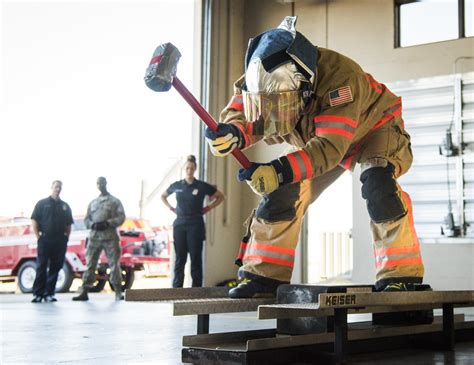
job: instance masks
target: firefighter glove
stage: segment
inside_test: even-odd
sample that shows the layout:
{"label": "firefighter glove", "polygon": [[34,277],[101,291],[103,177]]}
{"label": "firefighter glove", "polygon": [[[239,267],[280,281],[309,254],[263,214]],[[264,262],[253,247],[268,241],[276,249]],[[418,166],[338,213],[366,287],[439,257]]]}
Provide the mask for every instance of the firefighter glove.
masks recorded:
{"label": "firefighter glove", "polygon": [[239,181],[243,181],[245,180],[254,192],[262,196],[269,194],[278,189],[282,185],[287,184],[292,182],[293,178],[292,170],[286,160],[286,156],[264,164],[260,163],[252,163],[249,169],[240,168],[238,176]]}
{"label": "firefighter glove", "polygon": [[108,228],[109,227],[109,223],[106,221],[102,221],[104,222],[97,222],[92,224],[91,228],[94,230],[98,231],[102,231]]}
{"label": "firefighter glove", "polygon": [[216,131],[211,130],[210,128],[206,128],[205,132],[205,136],[208,143],[211,151],[213,155],[218,156],[225,156],[231,153],[237,147],[241,148],[243,143],[243,139],[240,131],[235,125],[229,124],[219,123]]}

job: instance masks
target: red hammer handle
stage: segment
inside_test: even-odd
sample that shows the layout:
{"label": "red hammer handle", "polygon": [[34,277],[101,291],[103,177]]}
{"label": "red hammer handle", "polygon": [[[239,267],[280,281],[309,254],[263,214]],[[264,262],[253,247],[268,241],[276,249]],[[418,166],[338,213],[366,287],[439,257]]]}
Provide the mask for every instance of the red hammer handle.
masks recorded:
{"label": "red hammer handle", "polygon": [[[175,76],[173,79],[172,84],[175,88],[187,102],[200,118],[211,130],[216,131],[218,127],[217,122],[213,118],[202,106],[197,99],[193,96],[182,82]],[[232,155],[237,159],[241,166],[247,169],[251,167],[251,162],[247,158],[242,152],[242,151],[237,148],[232,151]]]}

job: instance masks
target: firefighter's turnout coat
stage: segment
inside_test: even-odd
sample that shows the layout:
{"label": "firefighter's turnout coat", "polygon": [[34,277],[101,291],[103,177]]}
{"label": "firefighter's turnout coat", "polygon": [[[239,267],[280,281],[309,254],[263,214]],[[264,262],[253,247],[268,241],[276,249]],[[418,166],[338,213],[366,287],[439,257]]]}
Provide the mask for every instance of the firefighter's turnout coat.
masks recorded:
{"label": "firefighter's turnout coat", "polygon": [[[247,233],[242,241],[239,258],[242,263],[239,273],[240,277],[257,275],[285,282],[290,281],[299,234],[303,217],[309,204],[315,200],[322,192],[346,170],[353,170],[356,163],[360,163],[362,173],[371,168],[393,166],[393,177],[397,178],[408,170],[412,162],[410,138],[403,126],[401,99],[367,73],[354,61],[332,50],[318,48],[319,56],[315,74],[314,99],[301,117],[293,132],[287,135],[266,137],[258,121],[253,123],[245,120],[242,98],[243,76],[234,84],[234,96],[220,115],[220,123],[231,123],[239,128],[245,138],[245,149],[263,139],[268,144],[287,142],[296,148],[286,156],[293,171],[293,183],[283,186],[263,199],[246,224]],[[410,197],[397,186],[397,192],[404,207],[404,214],[400,218],[378,222],[371,220],[377,275],[376,285],[380,287],[401,278],[409,282],[421,282],[424,272],[419,244],[414,228]]]}

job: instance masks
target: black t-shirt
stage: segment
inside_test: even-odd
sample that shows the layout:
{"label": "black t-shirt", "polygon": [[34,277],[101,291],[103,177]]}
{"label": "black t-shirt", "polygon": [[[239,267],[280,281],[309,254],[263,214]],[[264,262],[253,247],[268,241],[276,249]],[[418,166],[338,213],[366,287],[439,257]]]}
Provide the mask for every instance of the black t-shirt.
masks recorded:
{"label": "black t-shirt", "polygon": [[40,200],[36,205],[32,214],[31,218],[38,222],[39,230],[44,237],[57,239],[63,237],[67,227],[73,223],[72,213],[68,204],[60,199],[56,201],[50,195],[50,197]]}
{"label": "black t-shirt", "polygon": [[202,214],[203,204],[205,196],[211,196],[215,194],[217,190],[216,187],[202,181],[196,179],[190,184],[187,183],[185,179],[177,181],[170,185],[166,191],[169,196],[173,193],[176,193],[177,206],[176,210],[177,218],[174,223],[174,226],[185,224],[189,224],[203,222]]}

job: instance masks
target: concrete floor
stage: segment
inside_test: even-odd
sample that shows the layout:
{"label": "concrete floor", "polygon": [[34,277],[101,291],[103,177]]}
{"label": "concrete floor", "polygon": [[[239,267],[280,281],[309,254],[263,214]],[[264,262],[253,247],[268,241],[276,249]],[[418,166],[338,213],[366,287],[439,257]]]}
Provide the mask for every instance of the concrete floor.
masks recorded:
{"label": "concrete floor", "polygon": [[[31,295],[17,294],[0,294],[0,364],[181,364],[181,339],[183,335],[196,334],[196,320],[194,316],[172,317],[170,304],[162,304],[131,302],[115,302],[112,293],[91,294],[89,302],[71,302],[72,293],[57,295],[59,302],[34,304],[30,303]],[[474,342],[457,344],[455,352],[407,350],[352,356],[348,364],[474,364]],[[276,327],[274,320],[258,321],[255,312],[249,313],[211,315],[210,332],[223,332]]]}
{"label": "concrete floor", "polygon": [[[57,294],[58,302],[33,304],[30,295],[14,294],[0,294],[1,331],[0,336],[0,364],[181,364],[181,336],[196,333],[196,320],[194,316],[172,317],[170,305],[134,302],[115,302],[113,294],[90,294],[90,302],[72,302],[72,294]],[[243,313],[211,316],[210,332],[220,332],[227,331],[231,328],[237,330],[275,327],[275,321],[256,321],[256,313]]]}

